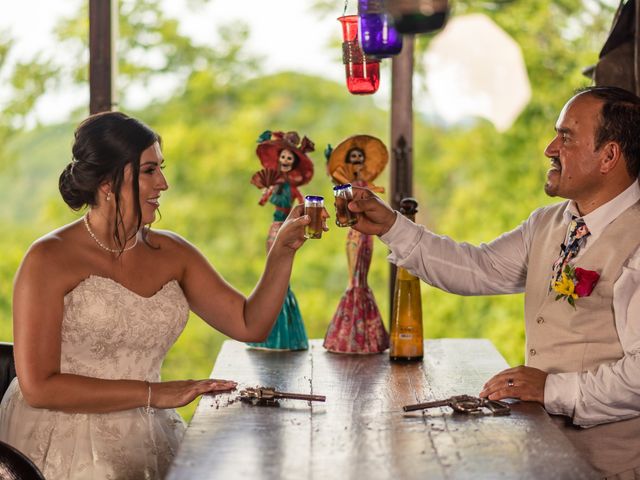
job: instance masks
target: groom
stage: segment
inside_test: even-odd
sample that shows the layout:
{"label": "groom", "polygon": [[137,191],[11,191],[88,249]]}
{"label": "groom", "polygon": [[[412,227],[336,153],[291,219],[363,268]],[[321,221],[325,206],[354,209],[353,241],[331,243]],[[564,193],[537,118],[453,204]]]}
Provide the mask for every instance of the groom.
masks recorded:
{"label": "groom", "polygon": [[[556,135],[544,152],[551,162],[544,188],[547,194],[568,200],[536,210],[519,227],[477,247],[437,235],[401,216],[369,191],[360,188],[349,208],[360,215],[354,228],[364,233],[377,235],[392,250],[388,260],[412,272],[431,285],[456,294],[477,295],[525,292],[526,365],[507,369],[487,381],[480,395],[493,399],[512,398],[539,402],[558,422],[574,445],[604,475],[622,479],[640,477],[640,188],[637,181],[640,168],[640,98],[617,87],[590,87],[579,92],[567,102],[556,121]],[[554,272],[554,265],[564,266]]]}

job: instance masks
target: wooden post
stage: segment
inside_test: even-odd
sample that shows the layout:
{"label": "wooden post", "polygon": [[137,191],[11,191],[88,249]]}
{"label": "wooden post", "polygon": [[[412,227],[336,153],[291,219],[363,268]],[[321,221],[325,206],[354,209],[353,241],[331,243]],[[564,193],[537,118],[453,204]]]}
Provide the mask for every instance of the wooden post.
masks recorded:
{"label": "wooden post", "polygon": [[[392,208],[399,209],[401,199],[413,195],[413,119],[412,96],[412,83],[414,63],[414,36],[406,34],[403,38],[403,48],[401,53],[392,59],[391,131],[390,150],[391,157],[390,184],[389,200]],[[392,311],[396,269],[394,265],[390,264],[390,281],[389,286],[390,312]],[[391,313],[388,320],[391,321]]]}
{"label": "wooden post", "polygon": [[105,111],[110,111],[115,103],[113,93],[113,81],[115,58],[112,47],[113,40],[112,19],[117,23],[117,0],[89,0],[89,39],[90,59],[89,72],[90,94],[90,114]]}
{"label": "wooden post", "polygon": [[635,17],[634,40],[634,76],[635,94],[640,96],[640,0],[635,0]]}

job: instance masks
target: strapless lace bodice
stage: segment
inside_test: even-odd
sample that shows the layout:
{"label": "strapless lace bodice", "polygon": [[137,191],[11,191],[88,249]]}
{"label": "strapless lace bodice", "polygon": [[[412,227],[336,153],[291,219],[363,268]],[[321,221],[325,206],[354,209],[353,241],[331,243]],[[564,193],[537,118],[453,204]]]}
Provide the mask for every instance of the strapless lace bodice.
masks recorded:
{"label": "strapless lace bodice", "polygon": [[177,280],[170,281],[151,297],[140,296],[111,279],[92,275],[80,283],[65,296],[62,329],[61,372],[111,379],[139,379],[158,382],[162,360],[185,326],[189,311],[187,302]]}
{"label": "strapless lace bodice", "polygon": [[[0,407],[0,439],[14,446],[31,458],[48,480],[91,479],[159,479],[163,477],[177,450],[185,428],[183,421],[174,409],[155,409],[155,414],[148,414],[141,408],[102,414],[68,413],[30,407],[24,399],[18,381],[14,379],[2,400]],[[178,282],[171,280],[151,297],[143,297],[108,278],[92,275],[81,282],[65,296],[62,326],[61,372],[106,379],[130,379],[156,382],[160,380],[160,368],[165,355],[185,326],[189,311],[188,304]]]}

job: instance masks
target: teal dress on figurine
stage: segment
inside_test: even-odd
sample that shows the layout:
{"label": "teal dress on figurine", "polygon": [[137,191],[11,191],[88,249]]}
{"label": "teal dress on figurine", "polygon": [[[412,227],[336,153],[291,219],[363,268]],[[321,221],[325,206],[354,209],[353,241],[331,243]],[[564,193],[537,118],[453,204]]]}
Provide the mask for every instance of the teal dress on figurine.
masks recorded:
{"label": "teal dress on figurine", "polygon": [[[282,224],[288,215],[296,200],[302,204],[303,199],[297,187],[307,183],[313,175],[313,164],[305,153],[313,150],[313,143],[305,137],[298,147],[299,137],[295,132],[266,132],[261,135],[256,153],[265,168],[253,175],[251,183],[265,190],[258,204],[263,205],[268,201],[276,207],[266,243],[268,253]],[[289,286],[279,315],[266,341],[257,343],[248,343],[249,347],[276,350],[308,350],[308,339],[297,300],[293,292]]]}

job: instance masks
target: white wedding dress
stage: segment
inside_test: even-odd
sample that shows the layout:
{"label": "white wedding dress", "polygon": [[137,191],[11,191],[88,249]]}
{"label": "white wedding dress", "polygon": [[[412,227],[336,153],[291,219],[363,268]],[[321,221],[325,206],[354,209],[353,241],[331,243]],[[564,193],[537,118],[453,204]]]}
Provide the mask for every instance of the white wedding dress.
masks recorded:
{"label": "white wedding dress", "polygon": [[[164,476],[176,452],[185,428],[184,422],[174,409],[154,409],[150,415],[141,408],[104,414],[67,413],[30,407],[23,398],[18,383],[14,378],[0,405],[0,439],[14,446],[33,460],[48,480],[65,479],[158,479]],[[81,282],[65,296],[62,329],[61,372],[106,379],[131,379],[155,382],[160,381],[160,368],[165,355],[185,326],[189,311],[187,302],[177,281],[171,280],[150,298],[140,296],[111,279],[92,275]]]}

